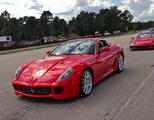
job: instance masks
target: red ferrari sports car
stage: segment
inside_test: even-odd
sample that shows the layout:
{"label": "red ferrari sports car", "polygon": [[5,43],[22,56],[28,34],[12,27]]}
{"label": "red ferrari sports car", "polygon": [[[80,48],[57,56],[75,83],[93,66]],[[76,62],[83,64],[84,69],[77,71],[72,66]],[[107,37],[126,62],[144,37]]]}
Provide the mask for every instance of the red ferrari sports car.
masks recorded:
{"label": "red ferrari sports car", "polygon": [[115,71],[122,72],[124,68],[124,56],[123,49],[120,45],[113,44],[101,39],[95,38],[85,38],[83,39],[77,39],[68,41],[63,43],[51,52],[52,51],[47,52],[48,56],[27,63],[20,66],[15,73],[12,82],[16,95],[20,95],[32,97],[50,97],[56,99],[66,99],[79,96],[85,97],[91,94],[93,86],[105,77],[109,75]]}
{"label": "red ferrari sports car", "polygon": [[132,38],[132,39],[129,43],[129,47],[131,50],[136,49],[143,49],[144,48],[145,49],[150,48],[154,48],[154,32],[147,32],[139,34],[136,38]]}

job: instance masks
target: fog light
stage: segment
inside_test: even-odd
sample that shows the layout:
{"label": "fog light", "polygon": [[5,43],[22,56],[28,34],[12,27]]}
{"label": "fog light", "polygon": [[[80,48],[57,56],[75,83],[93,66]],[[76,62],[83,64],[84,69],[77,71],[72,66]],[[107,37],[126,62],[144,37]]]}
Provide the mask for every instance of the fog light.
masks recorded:
{"label": "fog light", "polygon": [[57,87],[59,88],[55,88],[55,93],[58,94],[62,93],[62,92],[64,88],[62,87]]}

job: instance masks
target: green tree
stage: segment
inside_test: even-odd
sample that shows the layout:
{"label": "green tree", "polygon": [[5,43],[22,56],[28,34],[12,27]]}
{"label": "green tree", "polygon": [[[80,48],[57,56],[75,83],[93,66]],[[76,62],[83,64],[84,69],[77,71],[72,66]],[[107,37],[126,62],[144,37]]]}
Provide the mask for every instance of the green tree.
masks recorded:
{"label": "green tree", "polygon": [[100,14],[98,14],[96,19],[100,20],[98,22],[98,26],[100,23],[100,26],[103,27],[98,29],[102,29],[102,31],[108,30],[106,31],[113,33],[113,31],[121,29],[119,28],[121,21],[121,16],[120,18],[121,11],[116,8],[118,7],[114,6],[109,9],[101,9],[99,13]]}
{"label": "green tree", "polygon": [[51,29],[53,30],[51,30],[52,32],[51,31],[52,35],[56,36],[60,35],[64,35],[67,34],[67,22],[63,19],[58,19],[60,18],[56,16],[53,20]]}
{"label": "green tree", "polygon": [[31,16],[32,17],[28,17],[28,19],[25,25],[26,35],[27,38],[25,39],[30,40],[37,40],[39,32],[38,27],[38,23],[39,23],[37,19],[35,17]]}
{"label": "green tree", "polygon": [[0,18],[0,35],[9,35],[9,28],[8,24],[10,19],[10,13],[9,13],[6,11],[5,11],[1,13]]}
{"label": "green tree", "polygon": [[51,25],[50,24],[52,23],[53,17],[52,13],[49,11],[44,11],[41,16],[39,22],[40,20],[38,27],[39,25],[40,37],[49,36],[50,34],[50,29]]}
{"label": "green tree", "polygon": [[89,13],[84,11],[81,11],[80,14],[79,13],[75,19],[75,17],[71,20],[69,22],[69,26],[68,24],[69,30],[69,32],[76,33],[80,35],[88,35],[93,34],[95,30],[94,26],[95,18],[95,13],[91,13],[93,12]]}

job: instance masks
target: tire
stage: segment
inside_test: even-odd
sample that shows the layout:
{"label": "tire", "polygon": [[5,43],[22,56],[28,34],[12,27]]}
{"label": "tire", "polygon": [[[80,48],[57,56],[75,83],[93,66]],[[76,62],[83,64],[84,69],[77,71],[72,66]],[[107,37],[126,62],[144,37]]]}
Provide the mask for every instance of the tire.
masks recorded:
{"label": "tire", "polygon": [[81,77],[80,84],[80,96],[83,97],[89,96],[91,94],[93,87],[93,78],[91,73],[90,70],[86,69],[83,73]]}
{"label": "tire", "polygon": [[121,73],[124,69],[124,58],[121,53],[118,58],[118,63],[116,72]]}

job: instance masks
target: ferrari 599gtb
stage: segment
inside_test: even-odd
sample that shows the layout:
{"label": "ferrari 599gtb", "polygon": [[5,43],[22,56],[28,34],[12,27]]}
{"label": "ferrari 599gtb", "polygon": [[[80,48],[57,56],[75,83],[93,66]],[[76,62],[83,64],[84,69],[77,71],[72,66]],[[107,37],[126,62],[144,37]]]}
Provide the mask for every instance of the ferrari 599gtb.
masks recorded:
{"label": "ferrari 599gtb", "polygon": [[118,72],[122,72],[124,68],[124,55],[123,48],[120,46],[106,41],[101,39],[95,38],[85,38],[83,39],[77,39],[68,41],[63,43],[52,51],[47,52],[48,56],[26,63],[20,66],[16,71],[13,78],[12,82],[16,95],[20,95],[32,97],[47,97],[57,99],[66,99],[79,96],[85,97],[91,94],[93,86],[105,77],[116,71]]}

